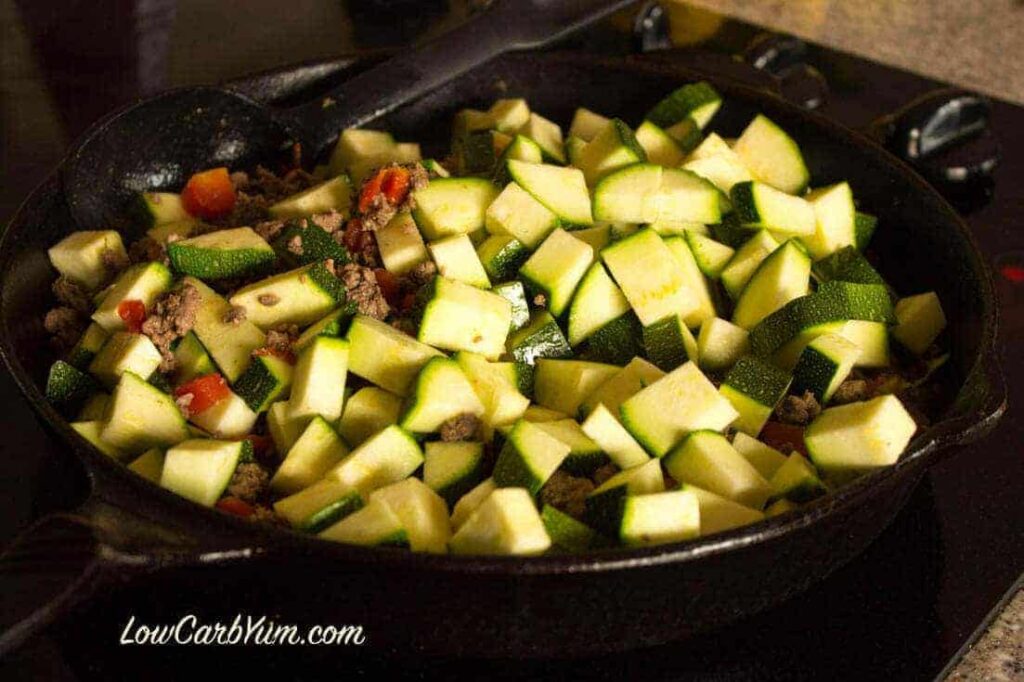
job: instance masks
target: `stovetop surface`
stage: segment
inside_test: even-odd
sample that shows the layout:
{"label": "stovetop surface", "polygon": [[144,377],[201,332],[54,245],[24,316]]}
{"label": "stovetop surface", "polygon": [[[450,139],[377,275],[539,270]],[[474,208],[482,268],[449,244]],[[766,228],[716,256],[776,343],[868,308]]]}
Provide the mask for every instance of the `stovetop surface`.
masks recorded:
{"label": "stovetop surface", "polygon": [[[478,678],[485,669],[489,678],[712,680],[848,679],[932,679],[946,666],[1024,570],[1024,425],[1014,409],[1024,398],[1024,364],[1015,343],[1024,337],[1024,282],[1014,282],[1014,265],[1024,266],[1024,236],[1020,233],[1024,198],[1018,184],[1024,173],[1024,109],[994,101],[990,128],[1001,144],[1002,156],[990,201],[966,216],[995,272],[1002,310],[1001,352],[1009,390],[1010,411],[991,436],[934,467],[890,528],[861,556],[806,593],[780,607],[720,631],[685,642],[602,659],[567,662],[511,662],[384,660],[348,655],[340,657],[337,670],[302,671],[303,679],[347,673],[362,678]],[[65,661],[57,628],[0,665],[0,679],[115,679],[146,660],[147,675],[178,677],[185,671],[229,660],[231,675],[243,674],[251,667],[263,677],[293,678],[300,669],[301,651],[189,650],[186,657],[171,649],[147,649],[144,655],[126,652],[124,670],[98,669],[87,660]],[[47,494],[48,479],[40,457],[42,433],[7,375],[0,376],[0,400],[7,407],[0,415],[5,463],[0,484],[0,543],[46,509],[70,504]],[[825,113],[856,129],[942,84],[862,60],[812,46],[806,59],[824,74],[830,88]],[[751,27],[730,23],[707,48],[733,50],[754,33]],[[596,40],[606,52],[621,49],[620,41]],[[672,57],[687,60],[685,51]]]}

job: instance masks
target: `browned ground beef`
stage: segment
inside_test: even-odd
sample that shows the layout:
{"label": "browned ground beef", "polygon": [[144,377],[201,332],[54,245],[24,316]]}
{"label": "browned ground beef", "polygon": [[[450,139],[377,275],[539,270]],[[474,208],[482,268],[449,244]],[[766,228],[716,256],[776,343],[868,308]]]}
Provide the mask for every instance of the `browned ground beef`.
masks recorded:
{"label": "browned ground beef", "polygon": [[275,294],[271,293],[267,293],[265,294],[261,294],[257,297],[257,301],[262,305],[267,307],[271,307],[277,305],[280,301],[280,297]]}
{"label": "browned ground beef", "polygon": [[479,418],[472,414],[466,413],[452,418],[444,422],[440,429],[440,434],[442,441],[449,442],[472,440],[478,432],[481,424]]}
{"label": "browned ground beef", "polygon": [[198,291],[192,284],[185,284],[181,288],[166,292],[155,301],[150,312],[142,325],[142,333],[148,336],[161,353],[162,358],[159,370],[165,374],[175,369],[175,358],[170,346],[173,342],[189,333],[194,325],[200,304],[200,296]]}
{"label": "browned ground beef", "polygon": [[90,315],[93,309],[91,298],[87,292],[74,282],[61,275],[52,285],[52,291],[59,302],[68,307],[72,308],[86,316]]}
{"label": "browned ground beef", "polygon": [[403,167],[410,172],[409,190],[402,202],[395,204],[391,203],[382,192],[375,195],[368,209],[362,212],[360,217],[364,228],[370,231],[375,231],[386,226],[397,213],[415,208],[415,201],[413,193],[427,185],[429,177],[422,165],[417,163],[409,164],[389,164],[370,174],[364,183],[370,181],[380,170],[392,167]]}
{"label": "browned ground beef", "polygon": [[437,268],[435,264],[432,260],[427,260],[416,265],[400,279],[403,289],[408,292],[414,292],[431,281],[437,273]]}
{"label": "browned ground beef", "polygon": [[542,504],[548,504],[578,519],[582,517],[585,510],[585,503],[587,496],[597,487],[590,479],[572,476],[560,470],[554,472],[539,492]]}
{"label": "browned ground beef", "polygon": [[345,216],[337,211],[331,211],[326,213],[315,215],[310,218],[311,222],[325,231],[331,234],[335,233],[342,229],[345,221]]}
{"label": "browned ground beef", "polygon": [[59,353],[65,353],[75,345],[87,326],[88,318],[72,308],[65,306],[60,306],[49,311],[44,318],[44,327],[51,335],[51,342],[55,350]]}
{"label": "browned ground beef", "polygon": [[595,485],[599,486],[620,471],[619,467],[614,462],[608,462],[595,470],[591,477],[595,484]]}
{"label": "browned ground beef", "polygon": [[276,238],[284,229],[287,223],[285,220],[269,220],[258,222],[254,225],[253,229],[260,237],[269,242]]}
{"label": "browned ground beef", "polygon": [[125,252],[121,250],[108,249],[103,250],[101,257],[101,261],[109,276],[113,277],[121,272],[130,265],[130,260]]}
{"label": "browned ground beef", "polygon": [[284,354],[291,352],[292,346],[300,333],[298,326],[294,324],[282,324],[267,331],[265,348]]}
{"label": "browned ground beef", "polygon": [[385,299],[372,269],[352,263],[342,265],[337,274],[346,288],[348,300],[355,303],[360,314],[382,320],[388,315],[390,308]]}
{"label": "browned ground beef", "polygon": [[146,236],[132,243],[129,247],[128,252],[131,263],[159,262],[169,265],[169,261],[164,244]]}
{"label": "browned ground beef", "polygon": [[835,404],[844,404],[866,400],[870,397],[869,385],[867,381],[863,379],[847,379],[840,384],[831,398],[831,402]]}
{"label": "browned ground beef", "polygon": [[223,317],[223,322],[234,325],[238,325],[245,321],[247,316],[244,306],[232,305]]}
{"label": "browned ground beef", "polygon": [[227,487],[227,493],[251,504],[261,498],[267,490],[270,478],[269,473],[260,465],[254,462],[241,462],[237,467]]}
{"label": "browned ground beef", "polygon": [[812,392],[806,391],[803,396],[787,395],[779,404],[775,412],[779,420],[784,423],[798,425],[807,425],[821,412],[821,407]]}

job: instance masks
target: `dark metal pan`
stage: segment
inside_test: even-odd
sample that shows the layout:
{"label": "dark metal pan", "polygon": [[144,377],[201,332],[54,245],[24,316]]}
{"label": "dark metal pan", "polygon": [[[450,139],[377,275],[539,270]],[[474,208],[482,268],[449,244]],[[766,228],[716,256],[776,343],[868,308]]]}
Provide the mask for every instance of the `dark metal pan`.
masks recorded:
{"label": "dark metal pan", "polygon": [[[362,623],[371,645],[381,650],[471,656],[561,656],[616,651],[675,640],[758,612],[797,594],[861,552],[898,512],[926,470],[961,445],[987,434],[1005,410],[1005,389],[994,351],[997,317],[990,275],[964,222],[931,186],[870,139],[722,73],[696,72],[672,63],[643,58],[618,59],[551,53],[502,56],[378,122],[403,137],[424,141],[428,153],[440,152],[447,140],[451,116],[458,108],[480,105],[501,94],[527,96],[535,109],[564,124],[579,105],[635,121],[665,92],[685,81],[705,77],[724,93],[726,102],[712,127],[734,136],[755,112],[764,112],[793,134],[805,152],[815,185],[847,179],[864,208],[882,217],[874,245],[883,271],[899,292],[937,291],[949,317],[950,397],[940,421],[917,435],[900,461],[794,513],[705,539],[654,548],[522,559],[433,556],[328,543],[285,530],[265,528],[190,503],[138,477],[84,443],[45,400],[41,389],[50,362],[40,316],[52,303],[48,291],[53,275],[44,250],[72,228],[56,172],[20,208],[0,241],[0,354],[54,441],[54,454],[69,473],[87,477],[89,498],[72,513],[44,518],[18,539],[0,561],[0,622],[7,647],[91,598],[105,600],[113,587],[147,573],[171,607],[229,617],[239,608],[225,596],[240,589],[248,608],[274,614],[279,623]],[[287,69],[234,85],[263,100],[307,96],[341,77],[344,62]]]}

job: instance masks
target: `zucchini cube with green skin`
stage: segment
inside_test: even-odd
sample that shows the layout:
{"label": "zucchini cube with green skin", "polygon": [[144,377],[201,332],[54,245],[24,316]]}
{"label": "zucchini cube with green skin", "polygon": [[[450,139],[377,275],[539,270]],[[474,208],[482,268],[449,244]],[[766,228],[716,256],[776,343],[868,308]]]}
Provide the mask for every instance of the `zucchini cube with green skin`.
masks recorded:
{"label": "zucchini cube with green skin", "polygon": [[634,133],[626,123],[617,118],[609,121],[601,131],[583,148],[574,164],[582,170],[588,186],[593,186],[604,176],[626,166],[647,161],[647,155]]}
{"label": "zucchini cube with green skin", "polygon": [[524,327],[529,321],[530,313],[523,284],[518,281],[513,281],[496,285],[490,290],[505,299],[509,302],[511,309],[511,327],[510,331],[515,331]]}
{"label": "zucchini cube with green skin", "polygon": [[302,434],[308,420],[293,418],[290,413],[287,401],[283,400],[272,404],[267,412],[267,421],[268,429],[273,440],[277,453],[286,453]]}
{"label": "zucchini cube with green skin", "polygon": [[185,221],[193,221],[197,220],[187,212],[182,202],[180,194],[168,192],[140,192],[133,206],[135,216],[143,227],[150,227]]}
{"label": "zucchini cube with green skin", "polygon": [[319,415],[330,421],[337,420],[341,415],[350,354],[350,343],[344,339],[332,337],[318,337],[300,353],[296,363],[289,401],[289,407],[292,418],[307,418]]}
{"label": "zucchini cube with green skin", "polygon": [[236,324],[224,320],[231,309],[231,304],[201,281],[192,277],[184,277],[183,286],[192,286],[199,292],[200,300],[193,331],[196,336],[227,380],[232,382],[238,379],[249,363],[252,351],[265,345],[266,338],[262,331],[249,320],[243,320]]}
{"label": "zucchini cube with green skin", "polygon": [[159,296],[170,289],[173,279],[170,270],[160,262],[149,262],[132,266],[121,273],[103,297],[92,316],[93,320],[109,333],[126,330],[126,324],[118,312],[119,305],[124,301],[133,300],[141,301],[148,312]]}
{"label": "zucchini cube with green skin", "polygon": [[525,99],[519,98],[503,98],[494,101],[488,112],[496,130],[507,133],[513,133],[526,125],[530,117],[530,109]]}
{"label": "zucchini cube with green skin", "polygon": [[325,478],[342,482],[352,486],[365,496],[376,489],[403,479],[411,475],[423,463],[423,456],[420,447],[410,433],[396,425],[391,425],[366,440],[326,474]]}
{"label": "zucchini cube with green skin", "polygon": [[117,332],[111,335],[89,365],[89,372],[108,388],[113,388],[125,372],[131,372],[140,377],[149,378],[161,363],[161,356],[159,351],[147,336],[125,332]]}
{"label": "zucchini cube with green skin", "polygon": [[727,369],[733,365],[743,356],[750,352],[749,335],[748,331],[723,319],[715,317],[705,320],[700,329],[697,340],[699,363],[701,369],[712,371]]}
{"label": "zucchini cube with green skin", "polygon": [[157,389],[132,372],[125,371],[113,392],[108,409],[107,420],[100,435],[101,439],[117,449],[130,454],[139,454],[152,447],[165,447],[188,439],[189,433],[185,420],[173,398]]}
{"label": "zucchini cube with green skin", "polygon": [[770,480],[779,469],[786,462],[787,458],[784,454],[760,441],[742,432],[736,432],[732,442],[733,448],[743,456],[766,480]]}
{"label": "zucchini cube with green skin", "polygon": [[535,496],[554,472],[562,463],[569,454],[571,448],[560,440],[551,435],[538,424],[520,420],[513,427],[508,436],[495,464],[492,476],[495,484],[500,488],[524,488]]}
{"label": "zucchini cube with green skin", "polygon": [[708,180],[727,196],[736,183],[753,180],[752,176],[740,157],[721,137],[714,133],[710,133],[690,154],[683,168],[694,172]]}
{"label": "zucchini cube with green skin", "polygon": [[665,372],[643,358],[635,357],[628,363],[587,397],[581,407],[581,413],[588,414],[602,403],[615,418],[619,419],[620,405],[647,385],[652,383],[665,376]]}
{"label": "zucchini cube with green skin", "polygon": [[80,231],[74,232],[47,250],[47,254],[52,265],[61,275],[90,291],[96,290],[105,284],[110,277],[111,271],[104,262],[111,255],[119,257],[126,262],[127,256],[120,234],[112,229],[101,231]]}
{"label": "zucchini cube with green skin", "polygon": [[847,246],[855,246],[857,240],[856,233],[856,210],[851,189],[848,183],[843,182],[817,189],[809,193],[806,198],[810,203],[815,213],[816,225],[814,234],[800,237],[815,260],[819,260]]}
{"label": "zucchini cube with green skin", "polygon": [[81,421],[104,420],[110,399],[110,395],[102,392],[97,392],[89,396],[85,401],[76,417],[76,421]]}
{"label": "zucchini cube with green skin", "polygon": [[414,386],[403,407],[403,411],[399,418],[399,426],[413,433],[436,433],[446,421],[461,415],[481,416],[484,412],[484,407],[469,380],[456,361],[448,358],[440,357],[429,360],[418,375]]}
{"label": "zucchini cube with green skin", "polygon": [[688,118],[692,118],[700,128],[705,127],[721,105],[722,99],[720,94],[708,83],[701,81],[696,83],[686,84],[675,90],[660,101],[646,114],[645,118],[659,126],[668,128]]}
{"label": "zucchini cube with green skin", "polygon": [[491,283],[480,259],[469,236],[465,234],[448,236],[443,239],[431,242],[428,247],[440,275],[446,279],[461,282],[478,288],[489,289]]}
{"label": "zucchini cube with green skin", "polygon": [[946,325],[946,319],[938,297],[933,291],[918,295],[905,297],[897,302],[894,311],[898,323],[892,330],[893,337],[914,354],[921,355],[930,347]]}
{"label": "zucchini cube with green skin", "polygon": [[583,521],[600,532],[613,538],[619,537],[626,500],[629,496],[635,496],[660,493],[665,491],[665,480],[659,459],[652,459],[643,464],[618,472],[591,492],[586,499]]}
{"label": "zucchini cube with green skin", "polygon": [[[508,168],[508,161],[513,160],[539,164],[543,162],[544,157],[542,149],[537,143],[525,136],[517,134],[503,151],[495,164],[493,178],[496,185],[504,188],[511,180],[511,175]],[[571,148],[567,145],[567,153],[571,154]]]}
{"label": "zucchini cube with green skin", "polygon": [[586,142],[590,141],[605,128],[611,119],[580,106],[575,112],[569,128],[569,135],[576,137]]}
{"label": "zucchini cube with green skin", "polygon": [[323,539],[350,544],[366,546],[387,546],[405,548],[410,547],[408,534],[397,514],[382,500],[366,503],[366,505],[319,532],[318,536]]}
{"label": "zucchini cube with green skin", "polygon": [[299,353],[312,343],[317,337],[343,337],[354,314],[346,305],[330,313],[322,319],[306,328],[292,344],[292,350]]}
{"label": "zucchini cube with green skin", "polygon": [[91,322],[86,329],[82,336],[68,354],[67,359],[68,363],[79,369],[86,369],[110,336],[102,327],[95,322]]}
{"label": "zucchini cube with green skin", "polygon": [[347,175],[338,175],[305,190],[287,197],[270,206],[268,211],[272,217],[280,219],[299,218],[308,216],[336,211],[347,217],[351,210],[353,191],[351,180]]}
{"label": "zucchini cube with green skin", "polygon": [[679,167],[687,157],[685,151],[675,139],[658,126],[649,121],[644,121],[637,129],[635,133],[635,140],[644,151],[646,160],[652,163],[666,167]]}
{"label": "zucchini cube with green skin", "polygon": [[397,424],[402,404],[401,397],[374,386],[367,386],[355,392],[344,402],[344,409],[338,426],[338,430],[343,439],[352,446],[357,446],[376,433],[390,425]]}
{"label": "zucchini cube with green skin", "polygon": [[316,534],[365,506],[364,501],[359,493],[343,483],[329,480],[321,480],[293,494],[278,500],[273,506],[275,512],[290,523],[294,528]]}
{"label": "zucchini cube with green skin", "polygon": [[500,194],[488,207],[485,216],[486,230],[493,235],[509,235],[521,242],[529,249],[533,249],[545,239],[560,223],[558,216],[528,192],[513,181],[506,185]]}
{"label": "zucchini cube with green skin", "polygon": [[484,438],[489,441],[490,432],[499,427],[511,424],[521,418],[531,403],[518,389],[518,377],[514,363],[491,363],[482,356],[460,350],[454,357],[473,387],[484,409],[481,418],[485,426]]}
{"label": "zucchini cube with green skin", "polygon": [[521,488],[503,488],[491,492],[459,527],[451,539],[450,548],[453,553],[462,554],[505,555],[536,555],[547,551],[552,543],[529,492]]}
{"label": "zucchini cube with green skin", "polygon": [[626,364],[635,357],[643,354],[642,335],[642,326],[634,312],[630,311],[605,324],[591,334],[584,344],[580,357],[591,361],[602,362],[619,366]]}
{"label": "zucchini cube with green skin", "polygon": [[733,145],[733,149],[756,179],[789,194],[799,194],[809,183],[809,174],[801,152],[795,141],[777,125],[764,115],[757,115],[742,133]]}
{"label": "zucchini cube with green skin", "polygon": [[572,229],[573,236],[578,239],[587,243],[594,249],[596,253],[609,244],[612,237],[610,223],[603,223],[601,224],[596,224],[592,227],[580,229]]}
{"label": "zucchini cube with green skin", "polygon": [[636,496],[628,496],[624,499],[618,535],[623,544],[629,546],[651,546],[692,539],[699,536],[701,530],[699,502],[696,496],[689,490],[683,489]]}
{"label": "zucchini cube with green skin", "polygon": [[857,283],[886,285],[885,280],[862,254],[852,246],[845,246],[813,264],[815,275],[824,281],[836,280]]}
{"label": "zucchini cube with green skin", "polygon": [[247,452],[250,457],[252,446],[248,441],[224,441],[204,439],[195,439],[182,442],[167,451],[160,480],[161,486],[196,503],[210,507],[222,496],[239,462]]}
{"label": "zucchini cube with green skin", "polygon": [[696,295],[687,286],[686,277],[675,254],[653,230],[643,229],[630,236],[605,248],[601,253],[601,258],[644,326],[650,325],[670,314],[685,315],[696,309],[699,302]]}
{"label": "zucchini cube with green skin", "polygon": [[697,265],[704,276],[713,279],[717,279],[722,276],[722,271],[735,254],[736,250],[705,235],[688,230],[683,235]]}
{"label": "zucchini cube with green skin", "polygon": [[730,192],[730,201],[740,220],[747,228],[767,229],[777,235],[806,237],[814,235],[816,220],[814,208],[807,200],[776,189],[769,184],[753,181],[734,184]]}
{"label": "zucchini cube with green skin", "polygon": [[615,223],[656,223],[660,221],[717,222],[720,218],[719,191],[702,178],[688,171],[663,168],[655,164],[639,163],[618,169],[604,176],[594,188],[593,210],[595,219]]}
{"label": "zucchini cube with green skin", "polygon": [[224,398],[201,412],[190,416],[190,421],[194,424],[215,437],[227,439],[240,438],[250,433],[258,417],[257,413],[250,409],[244,400],[232,391]]}
{"label": "zucchini cube with green skin", "polygon": [[390,272],[397,275],[406,274],[418,265],[430,260],[423,238],[410,212],[402,212],[397,215],[385,226],[374,232],[383,265]]}
{"label": "zucchini cube with green skin", "polygon": [[350,372],[392,393],[402,396],[407,394],[421,368],[432,358],[442,356],[439,351],[395,329],[386,323],[363,315],[357,315],[353,319],[346,336],[350,344],[348,368]]}
{"label": "zucchini cube with green skin", "polygon": [[586,434],[575,420],[570,418],[537,423],[541,429],[570,447],[570,451],[559,467],[567,473],[577,476],[590,476],[595,470],[609,462],[609,458],[602,448]]}
{"label": "zucchini cube with green skin", "polygon": [[299,219],[289,223],[275,242],[276,255],[285,263],[292,267],[296,267],[330,259],[337,265],[350,262],[350,255],[345,246],[337,242],[332,235],[311,220]]}
{"label": "zucchini cube with green skin", "polygon": [[89,420],[87,421],[76,421],[69,424],[72,429],[101,452],[106,455],[118,461],[124,461],[130,458],[134,453],[129,453],[103,440],[101,437],[105,422],[101,420]]}
{"label": "zucchini cube with green skin", "polygon": [[270,487],[275,493],[287,495],[293,494],[315,483],[340,462],[350,452],[345,444],[324,418],[317,416],[312,419],[301,435],[287,452],[286,456],[270,481]]}
{"label": "zucchini cube with green skin", "polygon": [[807,391],[813,393],[820,404],[827,404],[837,389],[849,375],[861,353],[860,347],[838,334],[825,334],[812,340],[802,351],[793,372],[793,392],[797,395],[802,395]]}
{"label": "zucchini cube with green skin", "polygon": [[765,517],[770,518],[784,514],[799,508],[799,505],[787,499],[780,499],[768,505],[765,509]]}
{"label": "zucchini cube with green skin", "polygon": [[439,495],[418,478],[411,477],[379,489],[370,494],[370,504],[384,503],[399,519],[406,531],[411,550],[438,554],[447,552],[447,544],[451,536],[451,531],[446,503]]}
{"label": "zucchini cube with green skin", "polygon": [[712,184],[702,177],[688,170],[675,168],[665,168],[662,173],[660,185],[655,196],[657,215],[656,222],[713,224],[721,221],[721,192]]}
{"label": "zucchini cube with green skin", "polygon": [[165,457],[165,452],[159,448],[152,448],[127,464],[128,468],[144,478],[154,483],[159,484],[162,474]]}
{"label": "zucchini cube with green skin", "polygon": [[728,400],[720,394],[694,363],[688,362],[650,384],[621,404],[620,417],[623,424],[648,452],[658,457],[664,456],[690,432],[702,430],[718,431],[726,428],[738,418],[739,414]]}
{"label": "zucchini cube with green skin", "polygon": [[271,268],[277,257],[272,247],[248,226],[211,232],[172,242],[167,246],[167,254],[174,269],[178,272],[205,280],[242,277],[264,272]]}
{"label": "zucchini cube with green skin", "polygon": [[481,483],[485,476],[483,443],[474,442],[438,442],[426,442],[424,449],[423,482],[443,498],[449,507],[454,507],[460,498]]}
{"label": "zucchini cube with green skin", "polygon": [[96,382],[88,375],[62,360],[58,360],[51,365],[48,375],[45,391],[48,402],[58,407],[64,407],[73,405],[83,402],[96,388]]}
{"label": "zucchini cube with green skin", "polygon": [[493,281],[502,282],[514,278],[519,269],[529,256],[529,251],[524,245],[511,235],[505,234],[503,235],[492,235],[477,247],[477,255],[486,273]]}
{"label": "zucchini cube with green skin", "polygon": [[602,543],[600,537],[593,529],[569,515],[546,503],[542,508],[540,516],[546,530],[554,546],[569,552],[580,552]]}
{"label": "zucchini cube with green skin", "polygon": [[177,344],[174,348],[175,369],[174,374],[175,383],[179,385],[199,376],[213,373],[217,371],[213,361],[194,332],[189,331]]}
{"label": "zucchini cube with green skin", "polygon": [[455,351],[463,350],[479,353],[490,359],[496,359],[505,351],[505,344],[512,322],[511,304],[499,295],[460,282],[437,276],[421,294],[426,302],[423,308],[418,333],[418,340],[433,347]]}
{"label": "zucchini cube with green skin", "polygon": [[453,507],[450,519],[452,529],[457,531],[473,513],[497,488],[492,478],[487,478],[460,498]]}
{"label": "zucchini cube with green skin", "polygon": [[691,328],[698,328],[705,320],[716,316],[716,309],[708,282],[698,266],[697,262],[685,238],[677,236],[663,240],[675,256],[681,270],[686,285],[696,297],[697,301],[696,307],[683,317],[684,323]]}
{"label": "zucchini cube with green skin", "polygon": [[625,469],[645,463],[650,458],[647,454],[604,404],[599,403],[590,413],[581,425],[582,431],[599,446],[620,469]]}
{"label": "zucchini cube with green skin", "polygon": [[437,178],[430,181],[426,187],[412,193],[417,206],[412,213],[416,223],[425,238],[429,240],[441,239],[447,236],[470,233],[484,226],[486,211],[499,194],[499,190],[490,181],[480,178],[460,177],[462,178]]}
{"label": "zucchini cube with green skin", "polygon": [[762,521],[765,517],[765,513],[757,509],[751,508],[722,496],[696,486],[687,484],[683,489],[688,491],[696,497],[699,505],[700,519],[700,535],[704,536],[722,532]]}
{"label": "zucchini cube with green skin", "polygon": [[541,406],[571,415],[576,414],[584,400],[599,387],[619,372],[619,368],[613,365],[577,360],[541,358],[536,361],[534,376],[534,400]]}
{"label": "zucchini cube with green skin", "polygon": [[873,215],[857,211],[855,215],[854,229],[855,235],[855,247],[862,252],[866,249],[877,227],[878,218]]}
{"label": "zucchini cube with green skin", "polygon": [[699,359],[698,345],[696,340],[679,315],[670,315],[644,328],[643,333],[644,347],[648,358],[657,366],[666,372],[671,371],[688,361],[697,363]]}
{"label": "zucchini cube with green skin", "polygon": [[786,395],[792,379],[791,375],[770,363],[751,356],[745,356],[738,361],[729,372],[719,390],[720,394],[728,400],[740,415],[732,425],[740,431],[756,437],[774,410],[779,401]]}
{"label": "zucchini cube with green skin", "polygon": [[798,452],[792,452],[786,461],[776,472],[769,481],[772,488],[772,499],[786,498],[799,503],[807,502],[823,495],[827,492],[813,465],[809,462]]}
{"label": "zucchini cube with green skin", "polygon": [[721,280],[727,292],[733,300],[737,300],[751,277],[765,259],[779,247],[779,242],[775,240],[767,230],[762,230],[757,232],[740,246],[733,257],[721,272]]}
{"label": "zucchini cube with green skin", "polygon": [[795,241],[789,240],[779,247],[765,258],[756,269],[745,286],[736,303],[732,321],[739,326],[749,330],[758,324],[763,319],[789,302],[808,293],[811,265],[811,259]]}
{"label": "zucchini cube with green skin", "polygon": [[146,231],[146,235],[157,242],[166,245],[169,241],[173,241],[172,237],[178,239],[184,239],[192,236],[197,230],[200,224],[195,218],[190,219],[165,223],[152,227]]}
{"label": "zucchini cube with green skin", "polygon": [[899,399],[892,395],[884,395],[873,399],[825,409],[805,430],[804,441],[812,462],[825,475],[838,481],[850,479],[876,468],[895,464],[918,427]]}
{"label": "zucchini cube with green skin", "polygon": [[321,261],[263,279],[240,289],[229,299],[232,305],[246,309],[246,319],[262,329],[268,329],[283,324],[295,324],[303,326],[313,323],[347,300],[346,290],[341,281],[330,272]]}
{"label": "zucchini cube with green skin", "polygon": [[[508,169],[512,178],[518,186],[524,190],[563,222],[575,225],[591,225],[594,219],[591,209],[590,197],[583,172],[576,168],[509,160]],[[508,230],[525,244],[530,247],[538,241],[525,239]]]}
{"label": "zucchini cube with green skin", "polygon": [[771,486],[745,458],[737,452],[722,434],[712,431],[694,431],[663,459],[666,471],[676,480],[682,483],[695,485],[754,509],[761,509],[772,493]]}
{"label": "zucchini cube with green skin", "polygon": [[577,239],[560,227],[553,232],[548,237],[520,268],[519,275],[530,293],[543,296],[546,306],[553,316],[558,317],[566,310],[580,281],[594,260],[594,250],[587,244]]}
{"label": "zucchini cube with green skin", "polygon": [[541,149],[546,159],[552,160],[563,165],[566,161],[561,128],[558,125],[532,111],[527,121],[517,132],[534,141]]}
{"label": "zucchini cube with green skin", "polygon": [[[628,301],[600,262],[596,262],[591,265],[582,279],[573,297],[568,316],[567,332],[570,345],[577,346],[604,326],[619,317],[629,312],[631,308]],[[578,237],[578,233],[573,234]]]}
{"label": "zucchini cube with green skin", "polygon": [[268,355],[254,357],[246,370],[233,385],[233,389],[252,411],[258,413],[266,411],[273,402],[281,397],[285,397],[292,384],[293,368],[289,362],[280,358]]}
{"label": "zucchini cube with green skin", "polygon": [[539,358],[567,358],[573,355],[572,350],[554,318],[545,309],[533,312],[527,325],[509,336],[507,344],[509,353],[520,368],[519,379],[519,387],[521,392],[529,396],[533,396],[534,376],[534,365]]}

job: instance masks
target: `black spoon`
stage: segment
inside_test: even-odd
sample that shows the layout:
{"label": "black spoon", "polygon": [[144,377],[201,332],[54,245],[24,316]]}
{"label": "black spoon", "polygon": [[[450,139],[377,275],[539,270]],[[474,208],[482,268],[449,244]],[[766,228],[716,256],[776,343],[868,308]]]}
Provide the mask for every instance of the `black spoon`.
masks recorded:
{"label": "black spoon", "polygon": [[82,229],[125,228],[129,203],[138,191],[179,186],[195,171],[220,165],[248,169],[260,163],[275,168],[283,150],[299,141],[307,158],[315,158],[343,128],[360,126],[417,98],[506,51],[538,47],[553,42],[633,2],[629,0],[494,0],[489,7],[457,28],[430,43],[406,51],[346,81],[318,100],[286,109],[271,109],[232,91],[215,87],[199,87],[174,90],[142,101],[98,123],[67,156],[63,168],[64,192],[77,226]]}

